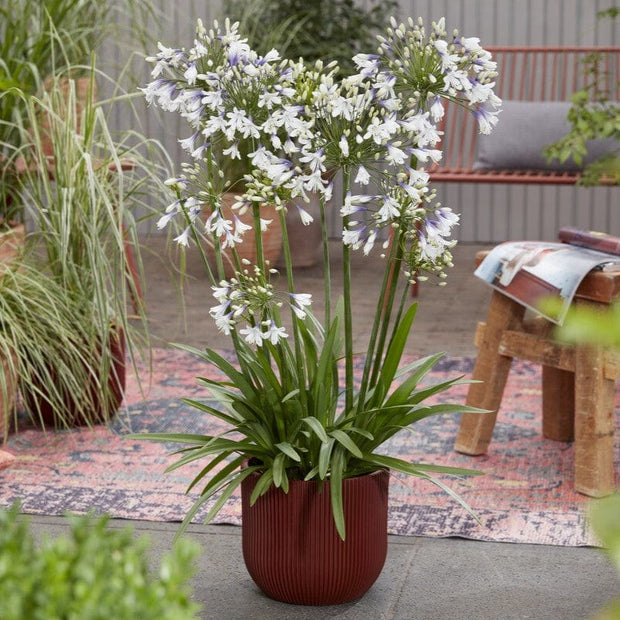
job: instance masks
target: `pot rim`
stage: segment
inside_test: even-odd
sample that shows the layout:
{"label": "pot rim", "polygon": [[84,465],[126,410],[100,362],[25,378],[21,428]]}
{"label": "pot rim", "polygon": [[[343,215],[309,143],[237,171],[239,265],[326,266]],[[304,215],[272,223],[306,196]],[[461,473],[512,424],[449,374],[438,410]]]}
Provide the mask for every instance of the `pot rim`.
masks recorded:
{"label": "pot rim", "polygon": [[[391,476],[391,470],[386,467],[381,467],[377,466],[377,468],[367,472],[349,476],[344,475],[342,479],[343,484],[350,480],[354,480],[362,477],[380,475],[384,473],[384,472]],[[324,479],[314,478],[307,480],[303,478],[289,478],[289,484],[294,483],[329,483],[330,478],[329,476]],[[248,467],[253,459],[260,461],[257,457],[246,457],[241,464],[241,469],[244,469]],[[250,474],[247,479],[261,476],[264,471],[258,470]]]}

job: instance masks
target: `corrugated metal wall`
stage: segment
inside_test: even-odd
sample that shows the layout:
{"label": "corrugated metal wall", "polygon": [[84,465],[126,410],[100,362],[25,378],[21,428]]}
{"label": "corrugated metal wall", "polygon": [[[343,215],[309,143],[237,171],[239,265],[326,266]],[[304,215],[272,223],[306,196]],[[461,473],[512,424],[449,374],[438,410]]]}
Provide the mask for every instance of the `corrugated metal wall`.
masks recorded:
{"label": "corrugated metal wall", "polygon": [[[554,239],[560,226],[572,225],[620,234],[620,188],[583,188],[548,186],[503,185],[446,183],[437,185],[440,200],[463,215],[458,238],[464,242],[495,242],[510,239]],[[620,45],[620,20],[596,20],[596,13],[614,4],[609,0],[401,0],[400,19],[421,16],[427,24],[445,15],[448,29],[457,28],[464,36],[478,36],[483,45],[577,45],[607,44]],[[199,16],[206,24],[219,15],[219,0],[158,0],[163,18],[151,29],[163,43],[173,45],[191,45],[195,21]],[[149,111],[144,118],[144,130],[148,135],[159,138],[177,162],[183,158],[176,141],[187,134],[186,128],[179,125],[175,117]],[[144,81],[148,80],[148,69],[144,66]],[[116,119],[122,127],[123,119]]]}

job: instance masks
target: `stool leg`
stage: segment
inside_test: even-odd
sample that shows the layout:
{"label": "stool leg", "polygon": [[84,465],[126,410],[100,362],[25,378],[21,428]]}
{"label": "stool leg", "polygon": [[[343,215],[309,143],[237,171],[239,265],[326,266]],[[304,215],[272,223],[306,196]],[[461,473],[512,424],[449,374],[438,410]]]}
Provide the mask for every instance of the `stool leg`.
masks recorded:
{"label": "stool leg", "polygon": [[615,382],[604,375],[604,351],[601,347],[589,346],[576,346],[575,399],[575,489],[579,492],[592,497],[601,497],[614,491],[614,394]]}
{"label": "stool leg", "polygon": [[489,413],[480,414],[466,413],[462,415],[458,434],[455,443],[455,450],[467,454],[476,455],[485,453],[490,442],[501,402],[512,359],[499,353],[500,342],[504,330],[517,328],[522,322],[525,308],[495,290],[490,303],[486,326],[473,371],[472,378],[481,382],[470,385],[466,402],[467,405],[489,410]]}
{"label": "stool leg", "polygon": [[574,440],[575,414],[575,373],[573,372],[543,365],[542,372],[542,432],[546,438],[558,441],[570,441]]}

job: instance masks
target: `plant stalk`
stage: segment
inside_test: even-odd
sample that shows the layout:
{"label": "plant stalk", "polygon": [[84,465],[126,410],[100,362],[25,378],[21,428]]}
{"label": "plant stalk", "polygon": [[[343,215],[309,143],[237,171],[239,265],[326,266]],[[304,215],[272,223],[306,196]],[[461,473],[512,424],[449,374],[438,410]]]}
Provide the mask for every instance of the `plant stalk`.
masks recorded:
{"label": "plant stalk", "polygon": [[[375,383],[379,367],[376,361],[380,359],[385,345],[385,335],[389,324],[393,305],[394,297],[398,282],[399,264],[402,257],[402,250],[399,232],[396,231],[391,241],[389,254],[387,258],[387,269],[385,270],[369,339],[358,401],[359,405],[362,409],[369,387]],[[372,380],[369,379],[372,370]],[[373,368],[373,360],[375,360],[375,364]]]}
{"label": "plant stalk", "polygon": [[[289,293],[293,293],[295,289],[292,264],[292,259],[286,221],[286,213],[285,209],[280,209],[279,214],[282,231],[282,243],[284,256],[287,281],[287,289]],[[303,349],[301,345],[301,337],[298,324],[299,320],[291,306],[291,316],[292,320],[296,370],[298,377],[298,386],[306,386],[306,375],[303,360]],[[300,389],[299,396],[303,406],[307,408],[307,395],[305,389]]]}
{"label": "plant stalk", "polygon": [[326,330],[331,326],[331,267],[329,249],[329,241],[327,229],[326,202],[323,193],[320,193],[319,200],[321,227],[322,241],[324,284],[324,312],[325,319],[324,323]]}
{"label": "plant stalk", "polygon": [[[353,391],[354,387],[353,366],[353,331],[352,310],[351,287],[351,250],[349,246],[343,243],[342,246],[343,268],[343,281],[345,348],[345,412],[351,411],[353,404]],[[344,204],[350,184],[350,172],[346,165],[343,169],[343,175],[342,204]],[[343,227],[345,231],[349,223],[350,216],[346,215],[343,218]]]}

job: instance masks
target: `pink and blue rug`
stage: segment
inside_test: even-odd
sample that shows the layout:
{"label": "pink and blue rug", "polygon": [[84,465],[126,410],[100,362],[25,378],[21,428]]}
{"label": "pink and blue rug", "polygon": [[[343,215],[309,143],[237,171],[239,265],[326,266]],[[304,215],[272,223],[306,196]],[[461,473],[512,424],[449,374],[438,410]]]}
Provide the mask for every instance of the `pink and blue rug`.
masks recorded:
{"label": "pink and blue rug", "polygon": [[[470,504],[482,521],[482,526],[435,485],[413,478],[393,478],[390,493],[389,533],[404,536],[459,537],[479,540],[577,546],[597,544],[586,523],[590,499],[573,491],[574,444],[552,441],[541,436],[541,409],[540,368],[526,362],[514,361],[489,452],[482,457],[467,457],[452,450],[458,427],[458,415],[431,418],[418,423],[412,432],[402,432],[385,447],[385,453],[416,461],[484,470],[485,476],[459,479],[442,478]],[[171,455],[174,446],[126,438],[129,432],[186,432],[212,434],[225,427],[179,401],[181,397],[210,399],[209,394],[194,382],[197,375],[214,377],[216,371],[186,352],[173,349],[156,349],[154,354],[152,379],[142,399],[135,379],[129,378],[125,406],[108,429],[104,426],[53,433],[26,426],[10,436],[4,449],[16,457],[9,467],[0,471],[0,507],[7,507],[19,499],[24,513],[59,516],[67,512],[105,512],[116,518],[155,521],[181,521],[193,502],[185,490],[201,464],[164,474],[165,468],[176,459]],[[444,358],[428,378],[433,382],[471,373],[472,359]],[[233,496],[214,523],[240,524],[240,500]],[[448,394],[450,402],[464,402],[468,385],[456,385]],[[616,441],[615,466],[620,471],[620,446]],[[195,522],[203,521],[206,510],[198,515]]]}

